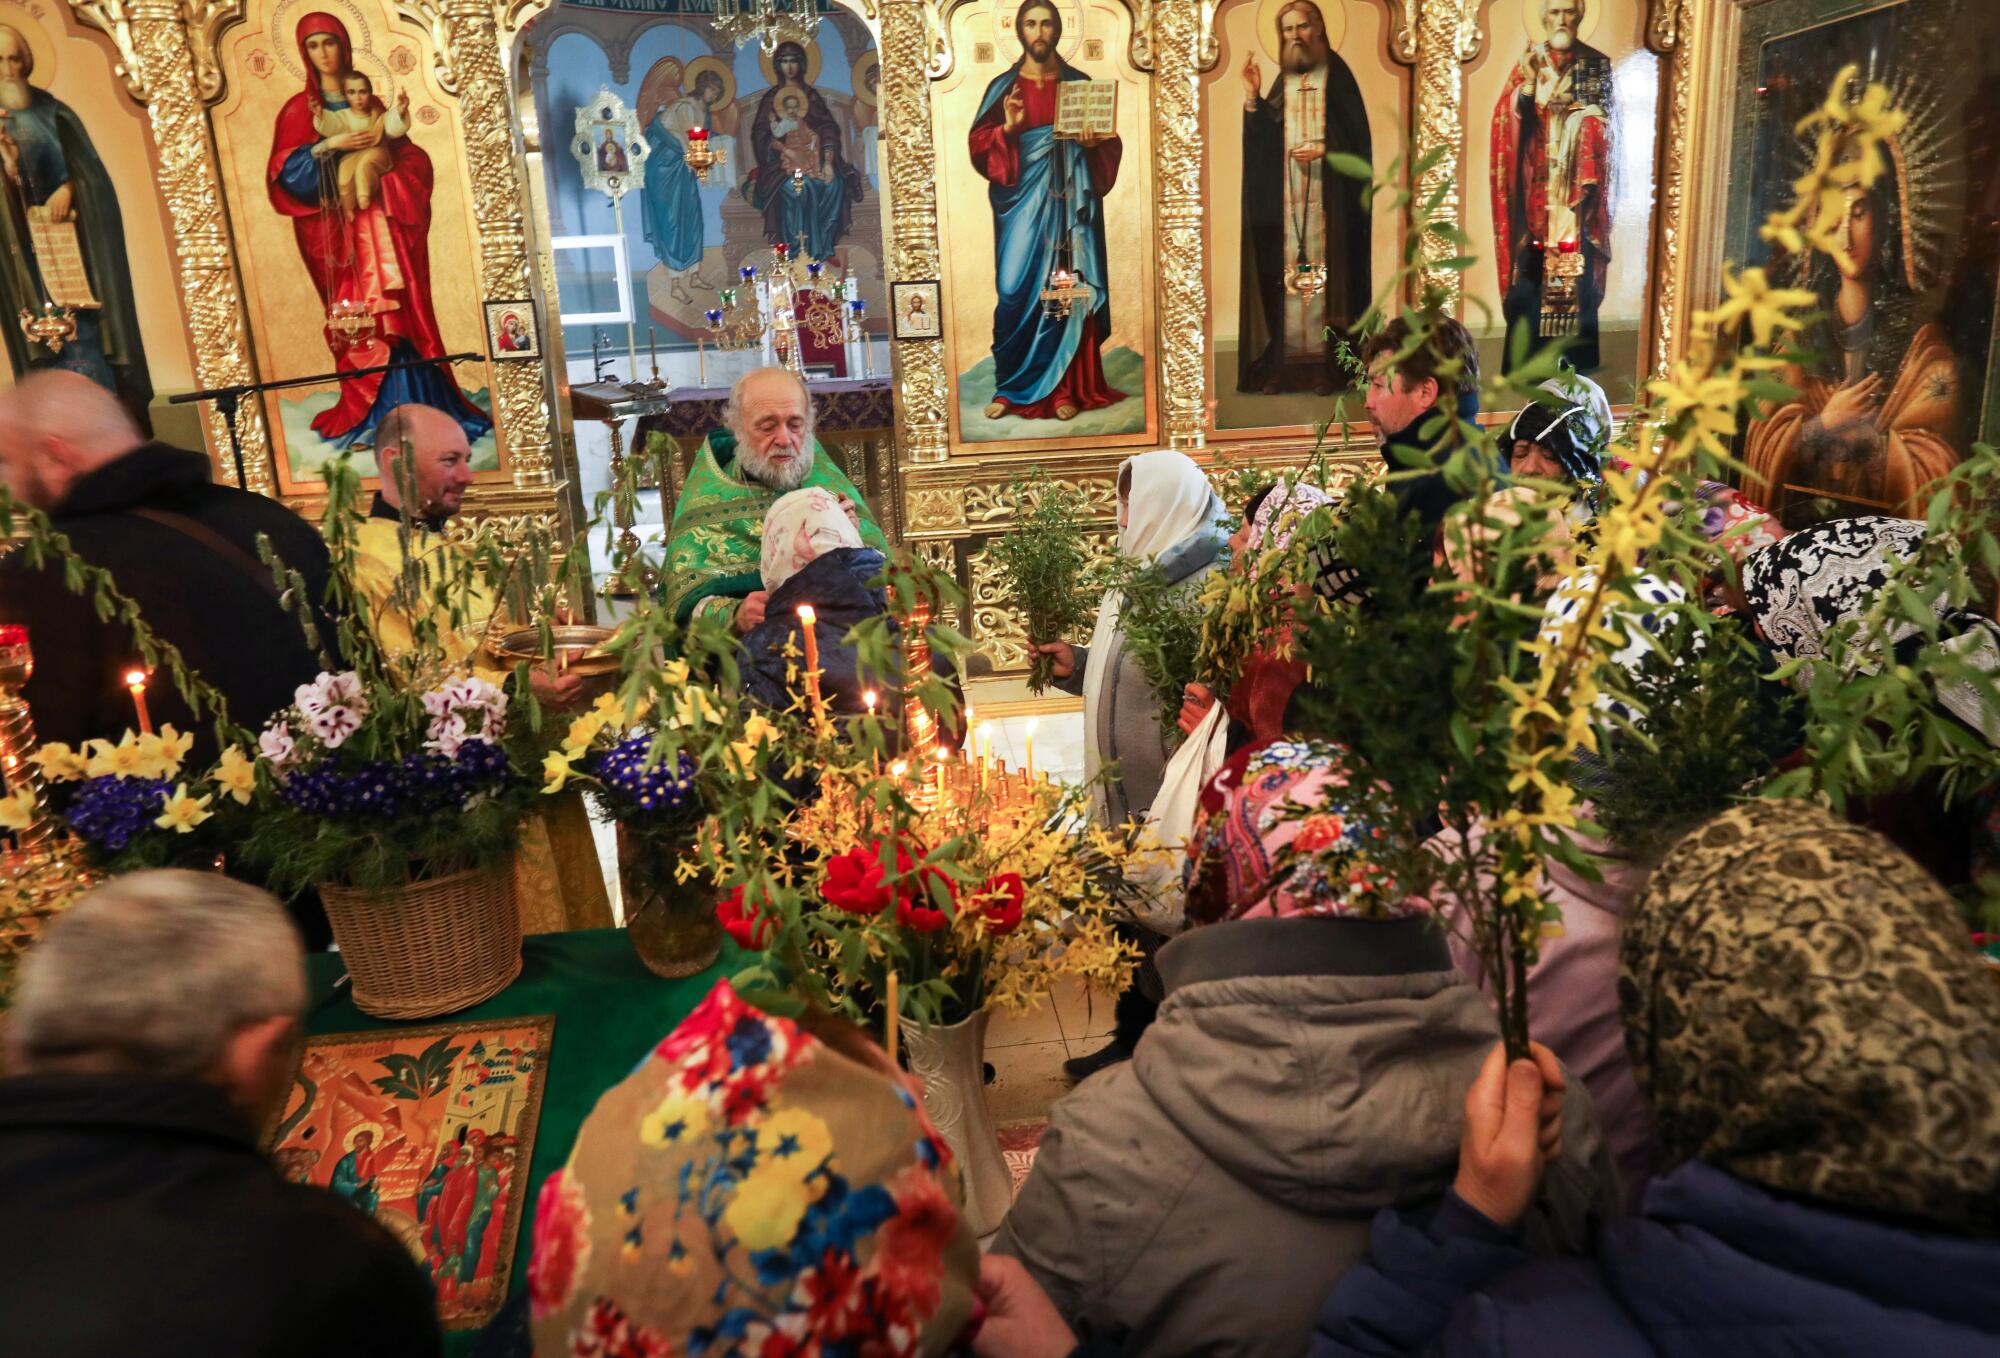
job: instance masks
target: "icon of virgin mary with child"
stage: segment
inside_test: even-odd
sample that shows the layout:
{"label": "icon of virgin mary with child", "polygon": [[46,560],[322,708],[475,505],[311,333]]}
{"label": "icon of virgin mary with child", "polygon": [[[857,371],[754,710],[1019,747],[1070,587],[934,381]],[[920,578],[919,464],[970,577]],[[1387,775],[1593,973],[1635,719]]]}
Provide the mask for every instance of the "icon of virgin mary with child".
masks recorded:
{"label": "icon of virgin mary with child", "polygon": [[[333,15],[316,11],[302,16],[295,36],[306,77],[304,88],[279,110],[267,173],[268,195],[275,210],[292,221],[295,240],[323,309],[345,303],[362,305],[374,322],[373,335],[352,343],[329,325],[324,332],[336,369],[344,373],[394,362],[443,357],[446,352],[432,300],[428,242],[434,174],[431,158],[407,136],[391,137],[380,127],[323,137],[314,127],[320,114],[347,109],[346,85],[355,74],[353,46],[346,26]],[[491,431],[491,418],[462,394],[447,364],[342,378],[337,404],[312,418],[313,431],[335,446],[371,447],[375,428],[390,408],[415,401],[454,415],[472,441]],[[341,156],[385,145],[391,158],[367,207],[343,206],[336,176]]]}

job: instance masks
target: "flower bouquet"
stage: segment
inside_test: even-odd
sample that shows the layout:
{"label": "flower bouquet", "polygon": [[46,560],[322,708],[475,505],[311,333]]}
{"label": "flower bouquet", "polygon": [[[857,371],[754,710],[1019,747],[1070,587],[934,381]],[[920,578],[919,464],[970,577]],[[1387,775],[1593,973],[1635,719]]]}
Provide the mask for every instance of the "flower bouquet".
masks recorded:
{"label": "flower bouquet", "polygon": [[520,919],[514,896],[511,855],[520,822],[536,805],[527,738],[505,692],[486,680],[463,674],[446,675],[420,691],[346,671],[324,674],[296,691],[294,705],[274,717],[258,739],[257,770],[272,794],[246,839],[246,851],[266,866],[275,889],[292,892],[317,884],[354,981],[356,1005],[385,1017],[417,1017],[463,1008],[503,988],[519,970]]}
{"label": "flower bouquet", "polygon": [[659,976],[690,976],[714,963],[723,934],[709,883],[676,874],[713,799],[716,780],[753,777],[758,745],[774,727],[753,712],[731,739],[712,746],[697,737],[723,728],[723,709],[708,688],[693,683],[685,661],[668,662],[662,674],[663,707],[641,696],[629,706],[616,694],[607,694],[569,723],[559,746],[543,758],[544,793],[553,795],[572,785],[582,785],[595,809],[617,827],[619,871],[627,930],[643,962]]}
{"label": "flower bouquet", "polygon": [[112,873],[166,866],[212,869],[227,847],[246,830],[256,783],[254,763],[240,747],[231,746],[204,777],[192,780],[181,777],[194,738],[166,724],[158,733],[125,731],[119,741],[91,740],[79,751],[60,741],[44,744],[29,758],[39,774],[47,807],[40,804],[32,781],[24,781],[0,803],[0,830],[27,832],[45,810],[53,813],[83,846],[90,864]]}

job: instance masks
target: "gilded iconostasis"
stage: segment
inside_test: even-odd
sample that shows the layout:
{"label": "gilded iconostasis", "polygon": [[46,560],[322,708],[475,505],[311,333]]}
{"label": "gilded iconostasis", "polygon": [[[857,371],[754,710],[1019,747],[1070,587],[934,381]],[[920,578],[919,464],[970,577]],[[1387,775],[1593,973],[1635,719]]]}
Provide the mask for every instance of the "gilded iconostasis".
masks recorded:
{"label": "gilded iconostasis", "polygon": [[[1471,264],[1423,275],[1449,290],[1492,371],[1525,344],[1556,338],[1620,408],[1686,344],[1689,316],[1717,296],[1723,266],[1765,262],[1750,225],[1798,170],[1795,123],[1845,63],[1891,86],[1908,117],[1889,177],[1851,205],[1854,271],[1817,257],[1788,268],[1828,306],[1791,379],[1797,397],[1762,409],[1738,450],[1792,520],[1900,505],[2000,422],[1994,283],[2000,260],[2000,9],[1981,0],[701,0],[599,0],[467,10],[427,0],[262,0],[129,14],[100,4],[0,0],[0,148],[7,245],[0,271],[11,373],[60,364],[104,382],[166,437],[203,441],[225,476],[310,506],[329,458],[365,447],[388,404],[417,399],[452,413],[474,447],[480,514],[572,513],[600,481],[606,424],[573,417],[571,385],[658,374],[661,391],[717,390],[770,351],[724,340],[747,279],[804,259],[825,272],[840,325],[802,331],[802,365],[827,400],[880,404],[890,522],[967,584],[991,664],[1019,659],[984,571],[984,542],[1010,523],[1015,482],[1032,467],[1084,487],[1109,534],[1111,474],[1132,450],[1177,445],[1224,464],[1294,464],[1317,443],[1360,465],[1373,457],[1365,427],[1338,423],[1353,327],[1397,274],[1407,245],[1406,209],[1364,184],[1433,152],[1422,181],[1469,241],[1419,240],[1429,260],[1464,252]],[[216,401],[171,402],[203,388],[298,382],[245,396],[231,424]],[[32,325],[54,313],[69,330],[58,351]]]}

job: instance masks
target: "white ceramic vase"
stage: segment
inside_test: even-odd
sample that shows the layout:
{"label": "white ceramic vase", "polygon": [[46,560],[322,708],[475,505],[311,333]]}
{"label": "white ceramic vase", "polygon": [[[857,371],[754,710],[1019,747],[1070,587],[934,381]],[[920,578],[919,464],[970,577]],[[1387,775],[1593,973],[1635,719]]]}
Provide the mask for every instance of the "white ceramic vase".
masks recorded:
{"label": "white ceramic vase", "polygon": [[989,1016],[984,1010],[963,1022],[921,1030],[914,1025],[903,1029],[910,1070],[923,1082],[925,1109],[960,1165],[966,1197],[966,1213],[977,1236],[983,1237],[996,1230],[1011,1204],[1011,1182],[986,1098],[983,1055]]}

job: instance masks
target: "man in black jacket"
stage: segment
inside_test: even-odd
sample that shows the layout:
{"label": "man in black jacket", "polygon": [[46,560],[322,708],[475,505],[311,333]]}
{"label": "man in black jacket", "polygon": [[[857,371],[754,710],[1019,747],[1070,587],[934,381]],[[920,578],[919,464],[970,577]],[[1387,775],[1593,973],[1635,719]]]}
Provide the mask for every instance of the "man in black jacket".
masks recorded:
{"label": "man in black jacket", "polygon": [[[1397,317],[1365,341],[1360,355],[1367,372],[1366,408],[1389,473],[1388,485],[1402,514],[1417,516],[1422,533],[1422,551],[1432,553],[1445,514],[1465,493],[1452,487],[1442,469],[1465,440],[1455,425],[1476,423],[1479,408],[1477,348],[1468,330],[1454,318],[1438,316],[1421,343],[1405,355],[1412,333],[1406,321]],[[1334,602],[1355,601],[1370,595],[1369,584],[1326,543],[1314,551],[1314,589]]]}
{"label": "man in black jacket", "polygon": [[[320,658],[258,555],[257,538],[268,536],[277,555],[304,579],[309,604],[322,604],[329,568],[325,546],[315,528],[275,500],[212,482],[207,458],[146,440],[111,393],[75,373],[47,370],[31,374],[0,400],[0,463],[14,497],[48,513],[85,561],[108,570],[154,631],[178,648],[186,663],[224,695],[232,720],[254,731],[320,671]],[[139,660],[128,627],[98,619],[89,598],[69,592],[59,560],[34,570],[16,557],[0,568],[0,621],[28,626],[36,665],[26,689],[40,739],[75,745],[88,738],[115,738],[136,721],[124,677]],[[154,723],[171,722],[197,739],[186,767],[204,770],[217,754],[208,720],[198,720],[162,674],[145,694]],[[320,615],[321,644],[330,650],[337,640]]]}
{"label": "man in black jacket", "polygon": [[24,962],[6,1035],[11,1076],[0,1081],[0,1349],[11,1358],[91,1358],[118,1353],[163,1358],[433,1358],[442,1351],[434,1300],[424,1273],[386,1227],[323,1189],[288,1182],[258,1148],[258,1137],[291,1086],[306,995],[299,942],[267,894],[217,875],[155,870],[129,875],[96,888],[60,918]]}

